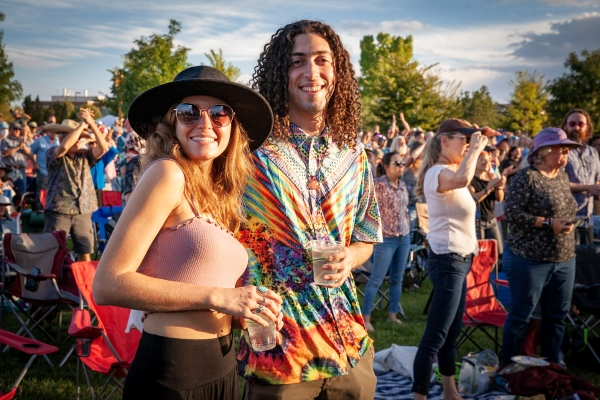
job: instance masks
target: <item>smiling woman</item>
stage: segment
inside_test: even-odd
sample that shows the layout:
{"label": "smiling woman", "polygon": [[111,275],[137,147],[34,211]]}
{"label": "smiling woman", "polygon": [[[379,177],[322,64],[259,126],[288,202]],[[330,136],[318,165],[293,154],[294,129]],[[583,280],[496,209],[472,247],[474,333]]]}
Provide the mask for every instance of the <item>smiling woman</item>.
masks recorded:
{"label": "smiling woman", "polygon": [[244,318],[265,326],[269,320],[281,327],[281,298],[271,290],[255,286],[235,287],[248,262],[246,250],[231,234],[238,229],[241,218],[241,197],[250,168],[249,150],[259,147],[269,134],[273,123],[271,110],[262,96],[242,85],[231,82],[219,71],[210,67],[193,67],[180,72],[172,82],[150,89],[136,98],[129,109],[129,121],[136,132],[147,140],[147,154],[141,159],[144,171],[116,227],[100,262],[94,283],[94,296],[97,302],[146,311],[143,335],[124,387],[124,399],[145,397],[151,399],[181,398],[226,399],[238,397],[232,330],[232,320],[239,327],[244,325]]}

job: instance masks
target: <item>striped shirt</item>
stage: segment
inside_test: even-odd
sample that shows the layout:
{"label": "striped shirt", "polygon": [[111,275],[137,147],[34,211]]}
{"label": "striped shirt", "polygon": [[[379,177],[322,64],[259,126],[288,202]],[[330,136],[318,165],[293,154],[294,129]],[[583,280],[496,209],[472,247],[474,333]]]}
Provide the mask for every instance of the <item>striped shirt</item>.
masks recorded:
{"label": "striped shirt", "polygon": [[250,263],[242,278],[243,284],[264,285],[279,293],[283,299],[284,327],[282,331],[283,343],[268,351],[256,352],[251,349],[247,334],[243,333],[238,353],[238,373],[251,382],[274,384],[288,384],[322,379],[348,374],[350,368],[355,366],[372,343],[364,327],[354,282],[351,276],[340,288],[332,289],[313,285],[314,278],[309,255],[306,249],[308,240],[328,236],[349,246],[353,242],[382,242],[381,225],[372,178],[365,153],[359,143],[355,149],[348,147],[338,148],[326,130],[319,136],[311,137],[292,124],[290,140],[274,140],[254,152],[253,159],[258,171],[249,180],[244,197],[246,215],[248,219],[240,231],[239,239],[248,249]]}

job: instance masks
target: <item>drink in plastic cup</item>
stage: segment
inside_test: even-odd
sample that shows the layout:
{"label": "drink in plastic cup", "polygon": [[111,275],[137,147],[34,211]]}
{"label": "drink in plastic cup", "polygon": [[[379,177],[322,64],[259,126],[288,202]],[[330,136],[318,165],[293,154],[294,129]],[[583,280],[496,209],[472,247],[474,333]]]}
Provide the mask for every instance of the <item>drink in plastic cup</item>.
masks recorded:
{"label": "drink in plastic cup", "polygon": [[266,316],[260,315],[269,325],[265,327],[250,319],[246,319],[247,328],[252,348],[257,351],[264,351],[272,349],[276,346],[277,332],[275,326],[275,322],[271,320]]}
{"label": "drink in plastic cup", "polygon": [[324,240],[315,240],[309,241],[309,245],[311,252],[313,271],[315,284],[327,286],[331,285],[333,282],[325,279],[325,276],[329,274],[337,273],[337,270],[323,270],[322,268],[324,264],[331,264],[328,260],[329,255],[340,251],[344,248],[340,242]]}

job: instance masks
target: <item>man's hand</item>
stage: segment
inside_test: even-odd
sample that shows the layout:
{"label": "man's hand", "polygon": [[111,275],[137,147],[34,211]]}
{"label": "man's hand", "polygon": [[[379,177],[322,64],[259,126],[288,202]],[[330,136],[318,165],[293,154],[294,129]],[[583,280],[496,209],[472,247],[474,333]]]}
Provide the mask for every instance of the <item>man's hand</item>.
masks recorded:
{"label": "man's hand", "polygon": [[81,120],[84,121],[91,127],[92,123],[96,124],[95,123],[94,117],[93,119],[94,114],[92,110],[87,108],[80,108],[80,111],[78,115]]}
{"label": "man's hand", "polygon": [[594,185],[589,185],[588,189],[588,193],[593,196],[600,196],[600,184],[592,184]]}

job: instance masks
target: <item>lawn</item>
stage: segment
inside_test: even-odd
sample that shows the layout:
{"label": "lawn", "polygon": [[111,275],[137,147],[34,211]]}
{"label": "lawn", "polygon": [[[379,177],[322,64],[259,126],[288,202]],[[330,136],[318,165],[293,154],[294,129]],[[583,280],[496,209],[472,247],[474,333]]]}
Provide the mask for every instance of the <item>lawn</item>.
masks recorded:
{"label": "lawn", "polygon": [[[373,312],[372,319],[375,330],[372,334],[376,351],[388,348],[394,343],[399,345],[418,346],[421,336],[425,328],[426,316],[422,313],[429,294],[430,286],[427,280],[422,289],[405,292],[402,298],[402,304],[407,317],[403,325],[386,322],[386,311],[377,309]],[[60,368],[56,367],[52,368],[42,359],[38,358],[21,384],[22,394],[20,398],[24,400],[29,399],[36,400],[69,399],[75,397],[75,358],[72,356],[64,367]],[[26,361],[17,351],[12,350],[7,353],[0,353],[0,391],[8,390]],[[590,370],[579,368],[567,359],[569,371],[600,386],[600,369]],[[56,354],[49,357],[56,366],[71,346],[72,340],[60,345],[61,351]],[[16,325],[16,320],[12,316],[5,314],[4,328],[14,332]],[[97,391],[102,385],[104,376],[92,373],[92,379]],[[66,330],[71,317],[66,313],[63,317],[63,337],[66,337]],[[474,347],[467,343],[461,350],[462,355],[469,351],[476,351]],[[484,343],[487,348],[494,349],[493,344],[480,336],[479,340]],[[82,399],[90,398],[87,388],[82,387]],[[119,392],[114,398],[120,398]],[[82,375],[81,380],[85,382]]]}

